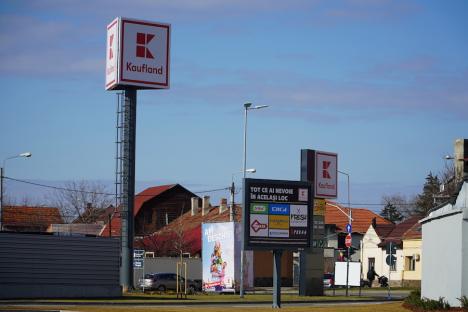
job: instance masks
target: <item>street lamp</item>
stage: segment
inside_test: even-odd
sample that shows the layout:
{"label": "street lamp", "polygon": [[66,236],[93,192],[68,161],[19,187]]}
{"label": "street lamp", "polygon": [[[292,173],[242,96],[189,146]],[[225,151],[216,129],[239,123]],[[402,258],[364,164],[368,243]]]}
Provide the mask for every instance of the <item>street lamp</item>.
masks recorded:
{"label": "street lamp", "polygon": [[[230,216],[230,222],[234,221],[234,214],[233,214],[235,202],[235,189],[234,176],[239,173],[242,173],[242,171],[240,171],[232,174],[231,189],[230,187],[231,197]],[[256,169],[255,168],[245,169],[246,174],[247,173],[255,173],[256,171]]]}
{"label": "street lamp", "polygon": [[[347,187],[348,207],[348,223],[351,227],[352,229],[352,213],[350,203],[350,176],[348,173],[341,171],[337,171],[342,174],[347,176]],[[351,246],[349,247],[348,248],[347,264],[346,279],[346,296],[348,296],[349,273],[349,268],[350,250]],[[348,234],[351,235],[351,233]]]}
{"label": "street lamp", "polygon": [[[247,149],[247,130],[248,110],[255,110],[269,107],[268,105],[264,105],[252,106],[252,103],[244,103],[244,129],[243,164],[243,170],[242,168],[243,176],[243,192],[245,192],[246,165]],[[240,298],[244,298],[244,238],[242,234],[241,241],[241,250],[240,273]],[[245,196],[242,196],[242,206],[244,210],[246,209],[245,204]],[[243,225],[245,222],[245,213],[242,213],[242,219],[244,220]]]}
{"label": "street lamp", "polygon": [[27,152],[8,157],[4,159],[3,160],[2,165],[0,168],[0,231],[3,231],[3,200],[4,202],[3,195],[3,184],[5,168],[6,161],[11,159],[23,157],[28,158],[32,156],[32,153],[28,152]]}

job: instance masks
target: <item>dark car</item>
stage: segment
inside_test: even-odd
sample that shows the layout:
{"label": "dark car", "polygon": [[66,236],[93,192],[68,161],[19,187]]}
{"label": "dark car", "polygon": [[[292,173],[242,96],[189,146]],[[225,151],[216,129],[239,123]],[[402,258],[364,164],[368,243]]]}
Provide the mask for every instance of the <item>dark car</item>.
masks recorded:
{"label": "dark car", "polygon": [[334,274],[332,273],[325,273],[323,279],[323,284],[325,288],[330,288],[334,286]]}
{"label": "dark car", "polygon": [[[144,278],[139,280],[139,288],[146,290],[156,290],[161,291],[172,290],[176,290],[177,286],[177,275],[174,273],[151,273],[149,274],[145,274]],[[187,292],[192,293],[201,290],[201,282],[195,281],[196,280],[187,279]],[[183,285],[185,285],[185,279],[179,276],[179,282]]]}

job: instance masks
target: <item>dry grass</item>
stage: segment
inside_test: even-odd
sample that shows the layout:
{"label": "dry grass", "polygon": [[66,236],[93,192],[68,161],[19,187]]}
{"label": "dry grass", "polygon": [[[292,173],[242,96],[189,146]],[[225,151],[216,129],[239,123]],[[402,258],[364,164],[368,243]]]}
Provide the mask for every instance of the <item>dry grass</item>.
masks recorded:
{"label": "dry grass", "polygon": [[[32,310],[36,311],[47,310],[60,310],[86,312],[161,312],[190,312],[194,311],[213,312],[222,310],[224,312],[239,312],[240,308],[244,312],[261,312],[272,311],[272,308],[266,307],[260,307],[242,306],[238,305],[234,307],[224,306],[215,307],[195,306],[171,307],[164,307],[120,306],[43,306],[39,307],[27,306],[0,306],[0,312],[2,309],[15,311],[16,310]],[[383,304],[355,305],[340,305],[317,307],[297,307],[283,307],[280,311],[310,312],[331,312],[339,310],[341,312],[372,312],[376,311],[383,312],[407,312],[409,311],[402,307],[402,303],[387,303]]]}

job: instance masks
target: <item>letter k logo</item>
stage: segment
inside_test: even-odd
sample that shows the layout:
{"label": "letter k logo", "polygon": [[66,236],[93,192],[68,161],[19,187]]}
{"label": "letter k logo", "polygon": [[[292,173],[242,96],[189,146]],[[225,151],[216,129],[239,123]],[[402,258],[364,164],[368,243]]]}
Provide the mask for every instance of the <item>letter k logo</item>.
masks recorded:
{"label": "letter k logo", "polygon": [[150,59],[154,59],[154,57],[151,52],[147,47],[148,43],[156,36],[153,34],[137,33],[136,42],[136,57],[146,58]]}
{"label": "letter k logo", "polygon": [[331,164],[331,161],[323,161],[322,164],[323,168],[322,173],[322,177],[325,179],[331,179],[331,177],[328,170]]}

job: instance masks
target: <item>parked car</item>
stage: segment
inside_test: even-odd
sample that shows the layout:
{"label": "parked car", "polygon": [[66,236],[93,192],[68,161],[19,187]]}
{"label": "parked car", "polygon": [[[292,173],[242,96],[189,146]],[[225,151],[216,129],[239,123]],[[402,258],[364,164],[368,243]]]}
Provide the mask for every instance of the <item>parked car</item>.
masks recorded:
{"label": "parked car", "polygon": [[325,273],[323,279],[323,284],[325,288],[330,288],[334,286],[334,274],[332,273]]}
{"label": "parked car", "polygon": [[[146,290],[156,290],[161,291],[172,290],[176,290],[177,286],[177,275],[174,273],[148,273],[150,274],[145,274],[144,278],[139,280],[139,288]],[[187,292],[191,293],[201,290],[201,282],[195,280],[187,279]],[[185,279],[179,276],[179,282],[185,285]]]}

